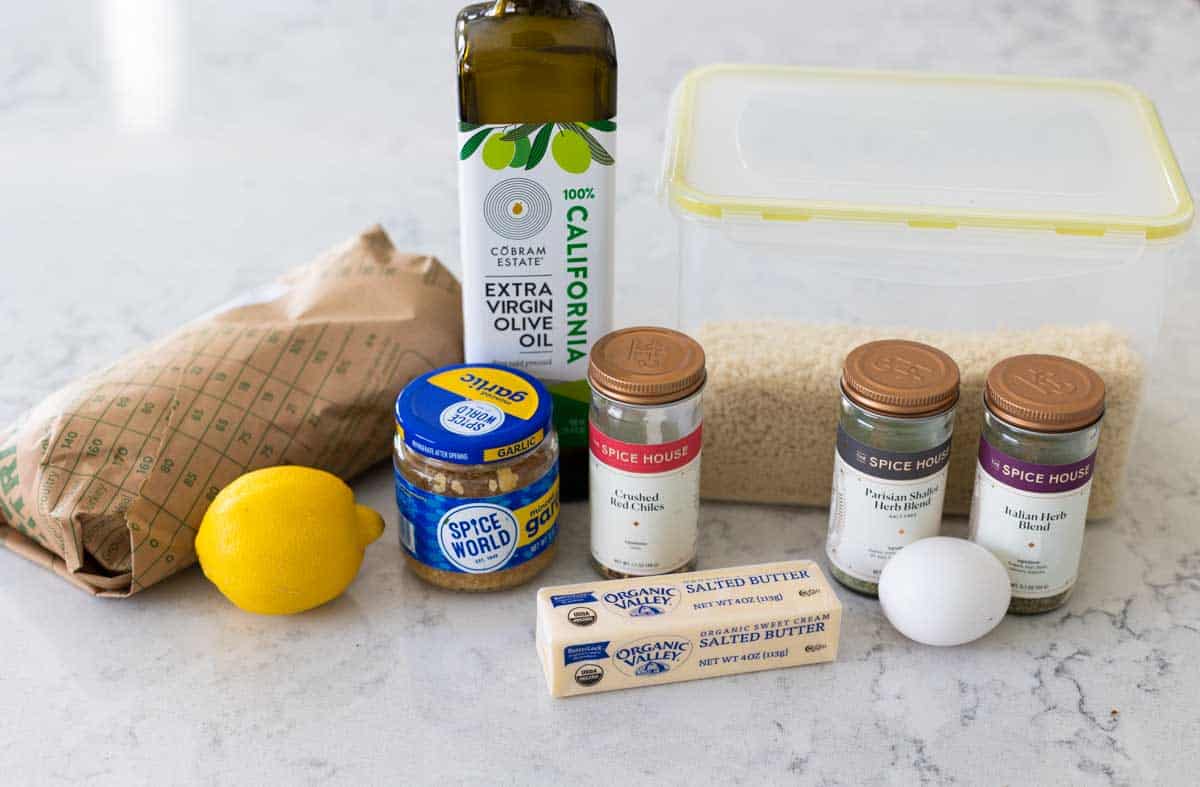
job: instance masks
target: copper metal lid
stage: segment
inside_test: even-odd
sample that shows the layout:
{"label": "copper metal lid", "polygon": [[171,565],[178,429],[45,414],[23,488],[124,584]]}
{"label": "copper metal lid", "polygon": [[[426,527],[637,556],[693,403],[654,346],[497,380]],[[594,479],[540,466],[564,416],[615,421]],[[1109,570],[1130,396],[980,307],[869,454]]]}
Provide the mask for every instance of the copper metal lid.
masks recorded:
{"label": "copper metal lid", "polygon": [[1011,357],[996,364],[988,374],[985,387],[985,401],[996,416],[1017,427],[1035,431],[1052,432],[1073,431],[1093,424],[1103,415],[1105,404],[1105,386],[1099,375],[1087,366],[1067,358],[1048,355],[1031,354]]}
{"label": "copper metal lid", "polygon": [[632,404],[645,405],[667,403],[685,398],[701,388],[705,381],[705,354],[699,343],[685,334],[670,329],[654,327],[631,327],[607,334],[594,345],[590,355],[588,380],[593,388],[609,398]]}
{"label": "copper metal lid", "polygon": [[957,364],[945,353],[933,347],[913,341],[891,339],[871,342],[858,346],[847,355],[843,365],[842,386],[845,395],[860,406],[883,414],[901,417],[911,417],[935,414],[953,406],[958,401],[960,376]]}

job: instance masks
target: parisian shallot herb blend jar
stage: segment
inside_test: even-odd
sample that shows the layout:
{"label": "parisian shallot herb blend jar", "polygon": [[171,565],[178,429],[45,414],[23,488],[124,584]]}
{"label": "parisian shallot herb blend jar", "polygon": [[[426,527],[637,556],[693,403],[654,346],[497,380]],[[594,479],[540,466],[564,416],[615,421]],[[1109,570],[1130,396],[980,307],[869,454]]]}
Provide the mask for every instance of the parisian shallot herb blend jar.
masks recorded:
{"label": "parisian shallot herb blend jar", "polygon": [[612,578],[653,575],[691,570],[695,564],[698,521],[703,387],[706,379],[705,356],[700,344],[684,334],[664,328],[638,327],[611,332],[594,344],[589,360],[589,381],[592,391],[589,422],[591,543],[593,561],[600,574]]}
{"label": "parisian shallot herb blend jar", "polygon": [[526,373],[502,366],[474,364],[444,367],[416,378],[398,396],[395,409],[396,425],[394,467],[400,538],[409,565],[418,576],[441,587],[468,591],[493,591],[521,584],[540,572],[554,557],[559,507],[559,448],[551,420],[552,403],[545,386]]}
{"label": "parisian shallot herb blend jar", "polygon": [[984,418],[970,519],[970,538],[993,552],[1008,569],[1012,590],[1009,612],[1034,613],[1056,609],[1066,601],[1076,581],[1105,401],[1105,384],[1091,368],[1070,359],[1047,355],[1020,355],[1003,360],[989,371],[984,390]]}
{"label": "parisian shallot herb blend jar", "polygon": [[890,557],[908,544],[940,533],[955,408],[959,395],[959,369],[946,353],[927,345],[905,340],[882,340],[861,345],[850,352],[844,360],[827,549],[832,575],[842,584],[861,593],[877,595],[879,574]]}

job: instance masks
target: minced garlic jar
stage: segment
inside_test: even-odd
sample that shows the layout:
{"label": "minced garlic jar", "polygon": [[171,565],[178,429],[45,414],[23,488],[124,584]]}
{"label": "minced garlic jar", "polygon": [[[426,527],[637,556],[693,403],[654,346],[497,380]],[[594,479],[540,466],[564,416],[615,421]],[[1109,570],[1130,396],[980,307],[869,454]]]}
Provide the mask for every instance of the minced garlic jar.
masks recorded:
{"label": "minced garlic jar", "polygon": [[553,560],[559,508],[559,448],[551,420],[551,398],[542,384],[522,371],[501,366],[476,364],[444,367],[413,380],[397,397],[394,469],[401,541],[410,567],[419,577],[445,588],[469,591],[491,591],[515,586],[531,579]]}

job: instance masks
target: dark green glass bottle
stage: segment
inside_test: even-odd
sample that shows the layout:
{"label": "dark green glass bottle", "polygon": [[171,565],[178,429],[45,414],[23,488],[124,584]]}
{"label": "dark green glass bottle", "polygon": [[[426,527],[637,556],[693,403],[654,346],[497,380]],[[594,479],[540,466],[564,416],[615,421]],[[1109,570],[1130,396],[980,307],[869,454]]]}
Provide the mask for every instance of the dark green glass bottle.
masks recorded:
{"label": "dark green glass bottle", "polygon": [[466,361],[514,365],[544,380],[555,397],[555,424],[561,443],[561,494],[564,499],[586,499],[588,474],[587,420],[590,397],[586,381],[587,356],[592,344],[612,328],[612,235],[617,67],[613,34],[606,16],[595,4],[573,0],[501,0],[467,6],[458,14],[456,26],[459,112],[459,176]]}

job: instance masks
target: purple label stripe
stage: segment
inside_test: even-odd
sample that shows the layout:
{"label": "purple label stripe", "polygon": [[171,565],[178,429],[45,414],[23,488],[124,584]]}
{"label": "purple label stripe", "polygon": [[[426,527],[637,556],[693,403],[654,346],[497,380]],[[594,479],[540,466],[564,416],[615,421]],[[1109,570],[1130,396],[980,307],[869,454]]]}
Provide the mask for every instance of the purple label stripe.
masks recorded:
{"label": "purple label stripe", "polygon": [[1061,465],[1045,465],[1026,462],[1010,456],[994,447],[981,437],[979,453],[979,461],[982,468],[996,480],[1010,487],[1027,492],[1045,494],[1066,492],[1081,488],[1091,480],[1095,462],[1095,452],[1079,462]]}

